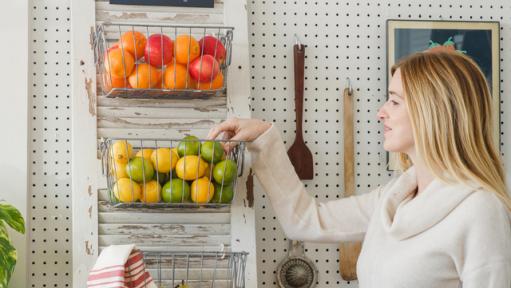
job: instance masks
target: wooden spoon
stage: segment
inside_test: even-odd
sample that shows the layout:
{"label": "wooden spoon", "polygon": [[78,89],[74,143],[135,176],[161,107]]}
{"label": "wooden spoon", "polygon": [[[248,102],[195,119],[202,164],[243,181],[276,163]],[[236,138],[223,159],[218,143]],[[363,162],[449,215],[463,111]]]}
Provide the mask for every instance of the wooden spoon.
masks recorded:
{"label": "wooden spoon", "polygon": [[299,178],[308,180],[313,179],[313,160],[312,153],[305,144],[302,133],[303,103],[304,79],[304,58],[305,46],[298,42],[293,46],[294,54],[294,69],[295,91],[295,101],[296,123],[296,134],[294,142],[288,151],[288,155],[291,161]]}

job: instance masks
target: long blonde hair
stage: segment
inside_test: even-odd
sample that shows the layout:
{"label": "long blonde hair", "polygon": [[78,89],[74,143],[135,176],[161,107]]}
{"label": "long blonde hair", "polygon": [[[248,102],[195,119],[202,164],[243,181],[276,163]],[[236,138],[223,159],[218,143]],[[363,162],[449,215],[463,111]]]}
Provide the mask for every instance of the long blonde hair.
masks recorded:
{"label": "long blonde hair", "polygon": [[[496,194],[511,212],[511,198],[508,196],[502,160],[493,137],[495,128],[493,122],[495,115],[491,108],[492,98],[485,78],[478,66],[472,59],[459,52],[419,52],[404,59],[392,67],[391,74],[400,69],[405,100],[411,121],[417,154],[434,175],[445,182],[458,181],[464,183],[475,182],[485,189]],[[406,170],[413,164],[406,154],[398,153],[401,170]],[[445,171],[451,178],[446,178]]]}

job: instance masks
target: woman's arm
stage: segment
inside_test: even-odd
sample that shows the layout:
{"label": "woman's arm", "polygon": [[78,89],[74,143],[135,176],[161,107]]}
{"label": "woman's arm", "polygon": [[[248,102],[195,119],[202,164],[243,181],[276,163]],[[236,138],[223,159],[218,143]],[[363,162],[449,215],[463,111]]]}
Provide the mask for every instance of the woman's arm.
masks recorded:
{"label": "woman's arm", "polygon": [[297,240],[325,242],[351,241],[362,240],[368,227],[369,221],[381,194],[381,189],[379,188],[369,193],[324,203],[317,203],[306,191],[303,184],[298,177],[287,155],[286,150],[279,133],[275,127],[271,127],[253,142],[246,145],[251,153],[252,162],[255,173],[269,197],[279,220],[287,236],[292,239]]}

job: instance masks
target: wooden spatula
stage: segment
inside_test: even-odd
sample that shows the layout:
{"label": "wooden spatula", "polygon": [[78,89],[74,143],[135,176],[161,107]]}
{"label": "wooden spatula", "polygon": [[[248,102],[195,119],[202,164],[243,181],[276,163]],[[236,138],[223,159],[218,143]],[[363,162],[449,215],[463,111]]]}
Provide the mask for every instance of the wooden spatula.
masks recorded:
{"label": "wooden spatula", "polygon": [[313,159],[311,151],[307,147],[304,142],[302,133],[303,109],[304,76],[304,58],[305,46],[303,45],[297,41],[293,48],[294,54],[294,69],[295,91],[295,101],[296,123],[296,134],[294,142],[288,151],[288,155],[292,163],[299,178],[308,180],[313,179]]}
{"label": "wooden spatula", "polygon": [[[344,100],[343,117],[344,151],[344,197],[348,197],[354,195],[355,184],[354,183],[354,140],[353,117],[353,97],[352,88],[348,80],[347,86],[344,90],[343,95]],[[339,245],[340,273],[342,278],[347,281],[352,281],[357,279],[356,270],[356,265],[361,248],[361,242],[344,242]]]}

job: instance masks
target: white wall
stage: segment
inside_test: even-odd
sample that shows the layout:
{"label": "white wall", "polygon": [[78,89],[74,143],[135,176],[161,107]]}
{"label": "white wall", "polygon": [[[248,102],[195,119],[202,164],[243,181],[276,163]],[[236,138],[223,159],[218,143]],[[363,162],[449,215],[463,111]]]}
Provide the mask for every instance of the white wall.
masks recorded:
{"label": "white wall", "polygon": [[[1,139],[0,150],[2,154],[0,162],[0,199],[3,199],[17,207],[22,213],[27,222],[27,136],[28,128],[27,124],[28,94],[29,89],[28,78],[28,0],[17,0],[13,1],[2,1],[0,12],[0,34],[3,40],[0,46],[0,54],[2,58],[0,72],[0,123]],[[27,287],[27,237],[10,230],[10,234],[18,253],[18,263],[14,274],[9,287]]]}

